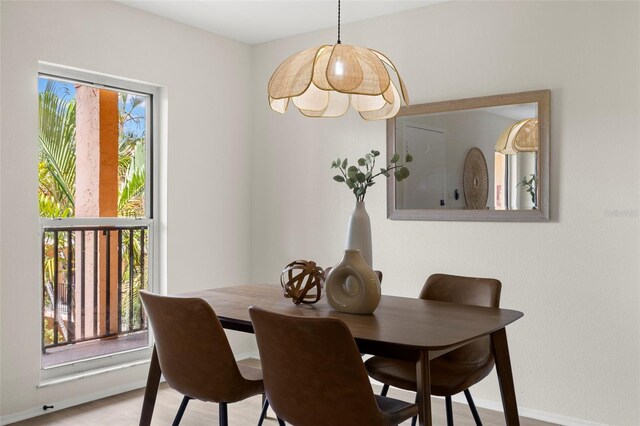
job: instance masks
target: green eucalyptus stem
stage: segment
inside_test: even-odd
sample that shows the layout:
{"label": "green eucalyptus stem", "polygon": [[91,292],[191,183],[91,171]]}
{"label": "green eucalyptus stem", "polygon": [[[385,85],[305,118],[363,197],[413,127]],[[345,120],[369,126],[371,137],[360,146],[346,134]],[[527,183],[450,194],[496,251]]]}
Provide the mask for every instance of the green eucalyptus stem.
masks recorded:
{"label": "green eucalyptus stem", "polygon": [[366,194],[367,188],[375,184],[374,179],[381,175],[389,178],[391,170],[397,181],[401,181],[407,178],[411,174],[405,165],[414,159],[410,154],[406,154],[404,162],[400,162],[400,157],[398,153],[394,154],[385,168],[381,168],[379,172],[374,174],[376,159],[380,154],[380,151],[373,150],[357,160],[358,166],[352,165],[348,167],[348,160],[339,158],[332,162],[331,168],[337,168],[340,174],[334,176],[333,179],[340,183],[345,183],[349,189],[353,192],[356,197],[356,201],[364,201]]}
{"label": "green eucalyptus stem", "polygon": [[537,180],[537,176],[534,174],[529,174],[530,178],[528,180],[526,175],[522,179],[517,185],[517,187],[522,186],[526,192],[530,195],[532,203],[535,207],[537,204],[536,194]]}

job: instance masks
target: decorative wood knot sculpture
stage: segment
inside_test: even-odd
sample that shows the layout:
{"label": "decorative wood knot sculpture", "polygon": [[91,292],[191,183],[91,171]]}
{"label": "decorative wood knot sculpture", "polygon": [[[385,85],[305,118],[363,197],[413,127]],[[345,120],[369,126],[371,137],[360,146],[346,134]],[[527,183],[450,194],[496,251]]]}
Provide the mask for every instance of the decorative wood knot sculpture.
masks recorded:
{"label": "decorative wood knot sculpture", "polygon": [[284,292],[285,298],[291,298],[294,304],[312,304],[317,302],[321,299],[324,286],[325,274],[322,268],[318,266],[313,261],[297,260],[287,265],[283,270],[280,279]]}

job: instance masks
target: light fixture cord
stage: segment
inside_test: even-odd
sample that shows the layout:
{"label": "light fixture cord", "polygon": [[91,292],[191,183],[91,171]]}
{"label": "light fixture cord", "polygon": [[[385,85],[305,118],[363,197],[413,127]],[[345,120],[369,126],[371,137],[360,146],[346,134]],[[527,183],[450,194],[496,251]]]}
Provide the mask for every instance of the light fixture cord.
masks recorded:
{"label": "light fixture cord", "polygon": [[337,44],[341,44],[340,35],[340,0],[338,0],[338,35]]}

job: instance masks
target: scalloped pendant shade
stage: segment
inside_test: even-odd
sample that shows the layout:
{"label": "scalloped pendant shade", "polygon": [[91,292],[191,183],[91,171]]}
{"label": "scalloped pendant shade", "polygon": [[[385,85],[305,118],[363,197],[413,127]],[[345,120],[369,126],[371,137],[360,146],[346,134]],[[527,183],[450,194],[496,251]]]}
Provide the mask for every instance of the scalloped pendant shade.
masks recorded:
{"label": "scalloped pendant shade", "polygon": [[[325,45],[304,50],[289,57],[275,70],[268,84],[268,101],[274,111],[285,113],[291,101],[306,117],[338,117],[344,115],[351,105],[365,120],[375,120],[391,118],[397,114],[402,104],[409,105],[409,100],[407,90],[394,64],[384,55],[374,50],[362,47],[341,44],[338,32],[338,43],[334,45]],[[391,78],[388,68],[392,70],[396,78],[399,89]]]}
{"label": "scalloped pendant shade", "polygon": [[534,152],[538,151],[539,132],[538,131],[538,118],[528,118],[520,121],[513,125],[505,129],[498,139],[496,143],[495,151],[508,155],[513,155],[522,152]]}

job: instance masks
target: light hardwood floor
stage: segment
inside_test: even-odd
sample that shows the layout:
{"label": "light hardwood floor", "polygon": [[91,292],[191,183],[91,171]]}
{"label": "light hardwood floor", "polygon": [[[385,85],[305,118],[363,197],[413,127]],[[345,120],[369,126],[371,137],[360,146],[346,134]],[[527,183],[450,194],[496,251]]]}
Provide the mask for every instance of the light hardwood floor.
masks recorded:
{"label": "light hardwood floor", "polygon": [[[77,406],[57,411],[55,409],[43,415],[15,423],[13,425],[27,425],[97,426],[138,425],[144,394],[144,388],[132,391],[90,402]],[[156,400],[152,423],[154,425],[168,425],[172,423],[183,396],[165,384],[161,384]],[[248,426],[257,424],[261,408],[261,395],[228,405],[229,424],[233,426]],[[218,425],[218,405],[214,403],[207,403],[191,400],[182,419],[182,425]],[[472,416],[466,404],[454,403],[453,409],[455,424],[459,426],[475,426]],[[431,398],[433,425],[445,425],[446,421],[444,402],[443,398]],[[501,426],[505,424],[503,413],[482,409],[478,410],[485,426]],[[388,396],[413,402],[415,398],[414,394],[391,388]],[[554,424],[525,418],[520,418],[521,426],[543,426]],[[266,419],[265,426],[275,426],[278,422],[271,416]],[[259,360],[251,359],[241,361],[246,364],[259,364]],[[374,386],[374,393],[380,393],[380,387]],[[411,424],[410,418],[401,425],[406,426]],[[356,424],[352,426],[370,426],[365,424]],[[305,401],[294,401],[304,405]]]}
{"label": "light hardwood floor", "polygon": [[[143,397],[143,389],[140,389],[55,412],[13,424],[17,426],[53,425],[68,426],[106,426],[137,425]],[[152,425],[170,425],[183,397],[163,383],[159,390]],[[229,405],[229,425],[234,426],[256,426],[258,419],[261,401],[260,397],[254,397],[245,401]],[[189,404],[182,421],[181,425],[218,425],[218,405],[193,400]],[[466,405],[454,403],[454,418],[456,426],[474,426],[475,424]],[[432,403],[434,425],[446,425],[444,402],[442,398],[433,398]],[[479,409],[484,426],[505,425],[502,413]],[[551,423],[521,418],[521,426],[541,426],[552,425]],[[408,394],[391,389],[388,395],[401,399]],[[265,426],[278,425],[272,416],[265,421]],[[402,424],[410,426],[410,420]]]}

